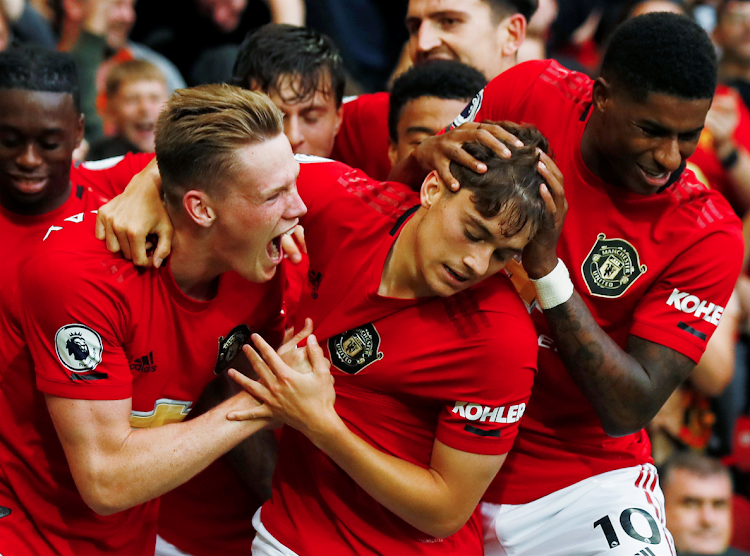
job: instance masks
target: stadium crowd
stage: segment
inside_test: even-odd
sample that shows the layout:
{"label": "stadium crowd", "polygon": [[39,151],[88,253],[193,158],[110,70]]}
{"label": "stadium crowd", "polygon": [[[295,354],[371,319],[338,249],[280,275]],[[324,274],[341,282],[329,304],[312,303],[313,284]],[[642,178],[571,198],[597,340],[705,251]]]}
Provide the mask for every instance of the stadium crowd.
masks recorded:
{"label": "stadium crowd", "polygon": [[0,228],[5,238],[0,253],[0,556],[238,556],[376,555],[616,556],[750,555],[750,142],[750,0],[0,0]]}

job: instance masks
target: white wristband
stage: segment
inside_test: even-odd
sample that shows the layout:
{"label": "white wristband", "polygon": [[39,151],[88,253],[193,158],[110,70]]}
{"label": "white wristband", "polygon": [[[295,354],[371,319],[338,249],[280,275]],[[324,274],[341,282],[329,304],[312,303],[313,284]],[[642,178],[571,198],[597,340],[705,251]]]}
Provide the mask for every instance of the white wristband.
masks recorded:
{"label": "white wristband", "polygon": [[537,297],[537,301],[542,309],[550,309],[566,302],[571,298],[574,291],[574,286],[570,278],[568,270],[562,261],[558,258],[558,263],[550,273],[537,280],[531,279],[536,289]]}

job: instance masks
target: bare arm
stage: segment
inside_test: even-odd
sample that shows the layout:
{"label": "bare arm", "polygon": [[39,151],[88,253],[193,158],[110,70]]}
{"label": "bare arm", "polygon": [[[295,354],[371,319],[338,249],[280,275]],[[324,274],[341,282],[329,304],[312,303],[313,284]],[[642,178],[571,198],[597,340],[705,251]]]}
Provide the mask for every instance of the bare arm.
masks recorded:
{"label": "bare arm", "polygon": [[243,392],[193,420],[148,429],[130,429],[131,399],[119,400],[78,400],[46,395],[48,409],[65,452],[73,477],[84,501],[96,512],[102,515],[109,515],[150,500],[185,482],[242,440],[265,426],[266,420],[238,422],[226,420],[229,411],[245,410],[258,404],[251,396]]}
{"label": "bare arm", "polygon": [[304,0],[264,0],[268,6],[271,13],[272,22],[277,24],[281,23],[299,26],[305,26],[305,5]]}
{"label": "bare arm", "polygon": [[262,382],[252,381],[232,371],[232,376],[255,396],[259,396],[267,404],[263,408],[235,418],[247,417],[251,414],[265,415],[267,411],[304,434],[378,502],[416,528],[435,537],[443,538],[456,532],[467,522],[484,492],[504,461],[506,455],[478,455],[457,450],[435,440],[429,468],[424,468],[380,451],[349,430],[333,409],[335,397],[328,363],[313,336],[308,340],[307,349],[312,365],[312,373],[301,374],[288,367],[259,336],[252,337],[263,358],[246,347],[246,352]]}

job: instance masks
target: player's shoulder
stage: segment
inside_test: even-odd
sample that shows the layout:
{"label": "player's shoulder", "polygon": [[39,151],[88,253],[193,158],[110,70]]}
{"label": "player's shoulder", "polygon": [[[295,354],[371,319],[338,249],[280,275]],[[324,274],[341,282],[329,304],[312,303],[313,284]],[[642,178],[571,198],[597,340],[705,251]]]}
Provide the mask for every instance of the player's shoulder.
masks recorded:
{"label": "player's shoulder", "polygon": [[556,92],[567,98],[579,100],[590,100],[593,81],[588,75],[567,68],[555,60],[530,60],[519,64],[507,70],[494,79],[491,84],[496,81],[503,84],[508,81],[528,82],[532,87],[539,87],[548,93]]}
{"label": "player's shoulder", "polygon": [[371,112],[382,113],[384,109],[387,115],[390,104],[390,93],[386,92],[376,92],[347,97],[343,98],[344,113],[362,112],[365,113]]}
{"label": "player's shoulder", "polygon": [[333,209],[333,204],[344,203],[352,199],[357,199],[376,212],[395,219],[418,202],[418,195],[404,184],[393,182],[381,182],[367,176],[363,171],[334,160],[298,154],[294,157],[300,164],[300,173],[297,181],[303,200],[307,203],[321,197],[326,197],[326,208]]}
{"label": "player's shoulder", "polygon": [[717,231],[726,231],[732,233],[741,233],[742,223],[724,196],[717,191],[710,189],[689,169],[684,169],[679,179],[665,191],[672,199],[676,210],[667,213],[676,225],[682,224],[688,229],[702,235]]}

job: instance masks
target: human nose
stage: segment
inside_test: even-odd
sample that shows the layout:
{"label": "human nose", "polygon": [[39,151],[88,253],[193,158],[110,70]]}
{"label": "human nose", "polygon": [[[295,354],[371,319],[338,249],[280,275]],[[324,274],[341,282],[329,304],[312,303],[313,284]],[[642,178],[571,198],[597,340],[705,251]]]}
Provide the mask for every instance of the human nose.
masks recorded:
{"label": "human nose", "polygon": [[26,168],[33,168],[38,166],[42,163],[42,159],[39,155],[37,149],[33,143],[28,143],[23,149],[17,158],[16,163],[20,166]]}
{"label": "human nose", "polygon": [[298,116],[289,116],[285,122],[285,134],[287,137],[294,153],[296,154],[304,141],[304,136],[302,132]]}
{"label": "human nose", "polygon": [[676,137],[672,138],[664,138],[660,143],[655,152],[655,158],[656,162],[668,171],[672,172],[677,170],[682,162],[683,158],[680,149],[680,144],[678,139]]}
{"label": "human nose", "polygon": [[300,196],[298,192],[296,186],[292,193],[290,202],[288,206],[285,214],[285,218],[292,220],[300,218],[306,214],[307,208]]}
{"label": "human nose", "polygon": [[440,34],[435,25],[428,21],[425,21],[420,24],[416,34],[417,52],[428,52],[438,47],[441,43]]}
{"label": "human nose", "polygon": [[463,261],[466,267],[470,270],[472,275],[471,278],[476,277],[482,277],[488,272],[493,259],[494,248],[490,245],[485,245],[481,246],[477,245],[465,256]]}

